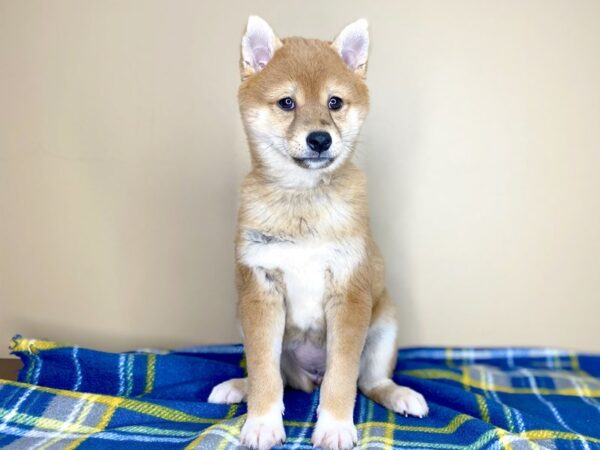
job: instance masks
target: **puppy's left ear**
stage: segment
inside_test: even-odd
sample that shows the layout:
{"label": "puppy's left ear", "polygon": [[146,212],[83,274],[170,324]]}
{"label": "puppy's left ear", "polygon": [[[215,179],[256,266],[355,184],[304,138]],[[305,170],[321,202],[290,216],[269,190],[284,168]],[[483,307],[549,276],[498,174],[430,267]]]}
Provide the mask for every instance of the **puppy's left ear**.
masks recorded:
{"label": "puppy's left ear", "polygon": [[335,39],[332,46],[338,53],[349,68],[354,72],[364,78],[366,75],[369,43],[368,24],[367,20],[363,18],[351,23],[342,30]]}

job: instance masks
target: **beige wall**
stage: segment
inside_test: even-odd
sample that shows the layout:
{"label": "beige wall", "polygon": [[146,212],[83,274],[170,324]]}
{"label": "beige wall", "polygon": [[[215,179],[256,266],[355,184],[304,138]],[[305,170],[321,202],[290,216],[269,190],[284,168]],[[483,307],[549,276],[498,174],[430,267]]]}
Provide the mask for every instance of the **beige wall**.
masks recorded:
{"label": "beige wall", "polygon": [[282,35],[295,34],[329,38],[345,24],[363,15],[370,20],[372,32],[370,75],[372,112],[364,130],[358,158],[369,174],[373,229],[387,259],[389,287],[402,309],[402,345],[553,345],[600,351],[600,3],[596,1],[389,1],[385,2],[249,1],[226,2],[86,1],[23,2],[0,0],[0,357],[14,332],[113,350],[239,340],[235,324],[232,255],[237,186],[249,165],[236,105],[238,43],[247,15],[255,12],[265,17]]}

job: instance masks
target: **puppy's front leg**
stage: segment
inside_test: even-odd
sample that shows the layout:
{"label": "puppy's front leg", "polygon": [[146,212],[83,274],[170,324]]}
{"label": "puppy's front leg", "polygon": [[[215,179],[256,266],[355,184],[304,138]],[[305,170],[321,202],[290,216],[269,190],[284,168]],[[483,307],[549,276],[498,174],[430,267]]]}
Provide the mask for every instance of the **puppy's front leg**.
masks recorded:
{"label": "puppy's front leg", "polygon": [[243,331],[248,375],[248,414],[240,436],[241,444],[254,449],[265,450],[285,441],[285,434],[282,418],[283,408],[283,383],[280,370],[280,359],[285,319],[285,315],[283,295],[274,283],[267,278],[262,270],[242,267],[239,271],[238,287],[240,292],[239,311]]}
{"label": "puppy's front leg", "polygon": [[327,328],[327,366],[321,388],[318,420],[312,438],[313,445],[329,450],[351,449],[357,440],[357,432],[352,418],[355,401],[361,353],[363,349],[371,316],[371,297],[366,291],[349,286],[344,293],[331,296],[325,308]]}

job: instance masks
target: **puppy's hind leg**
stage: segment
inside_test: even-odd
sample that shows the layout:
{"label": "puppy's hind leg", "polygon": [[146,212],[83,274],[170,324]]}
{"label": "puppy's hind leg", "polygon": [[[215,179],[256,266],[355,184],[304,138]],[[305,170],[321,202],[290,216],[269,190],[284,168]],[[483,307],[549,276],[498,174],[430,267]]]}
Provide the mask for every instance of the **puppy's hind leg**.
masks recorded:
{"label": "puppy's hind leg", "polygon": [[410,388],[398,385],[391,378],[397,356],[397,347],[396,343],[397,327],[390,298],[384,293],[377,306],[369,330],[365,347],[361,356],[360,372],[358,384],[361,392],[372,400],[399,414],[421,417],[428,415],[428,406],[423,396]]}
{"label": "puppy's hind leg", "polygon": [[247,378],[234,378],[221,383],[215,386],[212,390],[208,398],[208,403],[230,404],[244,402],[246,401],[247,393]]}
{"label": "puppy's hind leg", "polygon": [[[212,390],[208,398],[208,403],[229,404],[247,402],[248,382],[247,378],[234,378],[216,385]],[[309,393],[313,391],[315,387],[314,381],[310,379],[308,375],[302,371],[288,351],[283,351],[281,358],[281,366],[285,384],[302,391]]]}

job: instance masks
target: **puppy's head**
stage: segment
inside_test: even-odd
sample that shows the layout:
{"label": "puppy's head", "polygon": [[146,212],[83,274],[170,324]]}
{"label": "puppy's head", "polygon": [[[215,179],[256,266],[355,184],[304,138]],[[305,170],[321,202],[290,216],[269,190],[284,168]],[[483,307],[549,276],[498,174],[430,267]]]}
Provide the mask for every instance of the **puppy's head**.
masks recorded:
{"label": "puppy's head", "polygon": [[368,92],[365,82],[369,40],[366,20],[361,19],[345,27],[333,42],[298,38],[279,39],[268,24],[259,17],[251,16],[242,40],[240,65],[242,78],[239,94],[240,108],[246,131],[251,144],[253,162],[284,180],[315,179],[340,167],[352,154],[359,131],[368,110]]}

